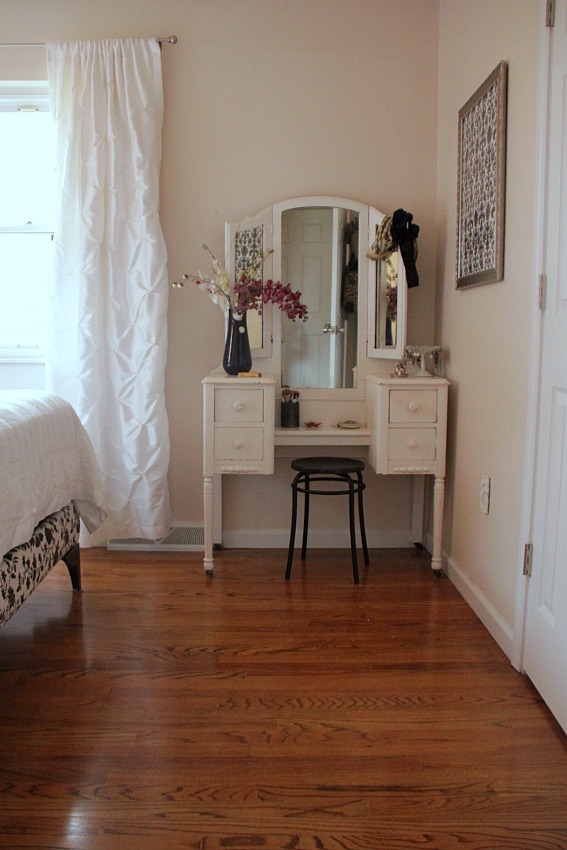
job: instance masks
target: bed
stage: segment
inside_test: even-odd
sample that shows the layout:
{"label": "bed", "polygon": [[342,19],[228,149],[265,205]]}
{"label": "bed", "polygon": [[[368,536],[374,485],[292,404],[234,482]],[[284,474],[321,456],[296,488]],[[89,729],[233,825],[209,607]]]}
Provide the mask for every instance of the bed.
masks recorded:
{"label": "bed", "polygon": [[0,391],[0,552],[2,556],[0,571],[0,627],[6,623],[54,566],[62,559],[68,566],[73,590],[81,590],[79,534],[81,519],[90,533],[101,526],[106,516],[102,478],[91,442],[73,407],[60,396],[41,391]]}

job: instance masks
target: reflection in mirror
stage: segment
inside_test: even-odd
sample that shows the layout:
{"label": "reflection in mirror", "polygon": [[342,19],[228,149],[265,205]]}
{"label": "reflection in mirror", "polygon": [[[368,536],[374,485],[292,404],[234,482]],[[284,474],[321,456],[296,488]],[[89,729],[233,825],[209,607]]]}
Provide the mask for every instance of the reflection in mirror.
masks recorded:
{"label": "reflection in mirror", "polygon": [[374,347],[382,349],[396,348],[398,342],[397,333],[398,258],[398,253],[394,252],[386,259],[377,260],[375,264],[376,270],[376,314]]}
{"label": "reflection in mirror", "polygon": [[302,291],[302,300],[308,307],[308,322],[293,322],[282,316],[282,383],[295,387],[328,388],[351,388],[357,386],[358,272],[359,238],[358,212],[341,208],[320,206],[288,209],[283,211],[281,226],[281,264],[282,282],[291,282],[293,288]]}
{"label": "reflection in mirror", "polygon": [[[264,250],[263,227],[258,226],[236,231],[234,239],[234,251],[235,281],[239,281],[242,275],[249,275],[252,279],[263,280],[264,276],[263,269]],[[251,349],[263,348],[263,327],[262,314],[250,309],[246,315],[248,335]]]}

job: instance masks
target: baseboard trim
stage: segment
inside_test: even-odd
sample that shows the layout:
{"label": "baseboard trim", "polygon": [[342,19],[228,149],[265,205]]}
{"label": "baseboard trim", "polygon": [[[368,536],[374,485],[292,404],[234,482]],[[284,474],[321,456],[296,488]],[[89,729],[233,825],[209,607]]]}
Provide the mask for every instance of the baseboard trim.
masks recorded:
{"label": "baseboard trim", "polygon": [[[151,551],[155,552],[188,551],[204,551],[204,529],[202,525],[184,525],[179,523],[174,525],[166,536],[157,540],[150,540],[142,538],[110,539],[106,544],[108,551]],[[264,548],[287,549],[289,542],[289,531],[285,529],[240,529],[224,531],[222,544],[225,549],[260,549]],[[369,548],[408,548],[419,542],[411,540],[411,531],[383,530],[367,530],[367,540]],[[310,529],[308,545],[314,548],[350,548],[350,536],[348,530]],[[299,526],[296,535],[296,546],[300,545],[302,530]],[[361,545],[358,530],[357,541]]]}
{"label": "baseboard trim", "polygon": [[[250,529],[228,530],[223,531],[223,546],[228,549],[233,548],[278,548],[287,549],[289,544],[289,531],[285,529]],[[410,531],[382,530],[366,529],[368,548],[407,548],[413,546],[417,541],[412,541]],[[308,546],[314,548],[350,548],[350,535],[348,530],[320,529],[309,529]],[[296,533],[296,546],[300,546],[302,530],[299,526]],[[357,543],[361,545],[358,530],[357,532]]]}
{"label": "baseboard trim", "polygon": [[494,639],[509,659],[513,659],[514,647],[514,638],[513,629],[504,619],[478,587],[463,573],[453,558],[446,557],[446,573],[453,584],[478,617]]}

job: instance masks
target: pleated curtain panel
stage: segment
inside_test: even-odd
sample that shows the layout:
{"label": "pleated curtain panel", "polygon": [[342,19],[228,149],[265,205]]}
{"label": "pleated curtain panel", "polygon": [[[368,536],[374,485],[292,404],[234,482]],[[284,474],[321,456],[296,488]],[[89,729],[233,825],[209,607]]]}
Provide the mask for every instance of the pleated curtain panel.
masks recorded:
{"label": "pleated curtain panel", "polygon": [[155,39],[123,39],[46,44],[51,107],[57,128],[58,187],[60,206],[55,236],[55,269],[50,311],[46,387],[71,402],[89,433],[103,473],[107,496],[108,519],[96,535],[81,534],[82,545],[97,545],[109,538],[159,539],[170,530],[170,510],[167,477],[170,449],[164,387],[167,346],[167,310],[168,294],[167,255],[159,218],[159,180],[163,110],[163,94],[160,46]]}

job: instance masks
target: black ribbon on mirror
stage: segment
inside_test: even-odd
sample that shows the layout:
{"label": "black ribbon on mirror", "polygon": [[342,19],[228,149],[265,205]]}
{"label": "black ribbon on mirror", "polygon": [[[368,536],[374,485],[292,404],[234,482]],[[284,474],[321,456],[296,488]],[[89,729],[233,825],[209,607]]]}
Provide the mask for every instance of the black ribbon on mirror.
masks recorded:
{"label": "black ribbon on mirror", "polygon": [[413,223],[413,214],[402,209],[398,209],[393,213],[390,230],[392,239],[398,246],[400,250],[406,271],[406,279],[408,287],[416,287],[419,283],[419,277],[416,266],[416,262],[418,253],[417,244],[417,239],[419,232],[419,226]]}

